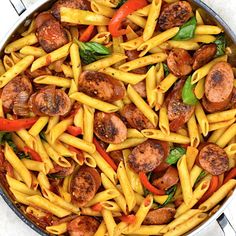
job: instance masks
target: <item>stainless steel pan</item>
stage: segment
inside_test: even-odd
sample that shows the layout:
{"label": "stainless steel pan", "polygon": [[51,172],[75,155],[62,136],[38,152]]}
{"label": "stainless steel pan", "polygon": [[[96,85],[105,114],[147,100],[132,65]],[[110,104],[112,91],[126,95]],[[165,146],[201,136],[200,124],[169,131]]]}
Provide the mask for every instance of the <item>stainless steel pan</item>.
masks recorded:
{"label": "stainless steel pan", "polygon": [[[55,0],[39,0],[34,4],[27,9],[24,5],[21,0],[10,0],[12,5],[18,13],[19,17],[17,22],[4,37],[0,40],[0,55],[3,55],[3,50],[6,45],[16,34],[23,32],[26,27],[29,23],[35,13],[48,9],[52,5]],[[219,224],[223,231],[226,236],[232,236],[236,235],[236,232],[231,225],[224,214],[224,209],[228,206],[232,199],[236,197],[236,191],[223,202],[219,210],[205,222],[204,222],[187,234],[190,236],[197,235],[195,234],[201,235],[201,231],[204,229],[213,227],[216,222]],[[211,9],[205,4],[199,0],[188,0],[196,7],[201,7],[206,17],[205,18],[209,23],[213,22],[221,26],[225,30],[227,37],[227,41],[232,53],[229,55],[229,59],[232,65],[236,66],[236,32],[233,32],[229,27],[222,19],[219,15],[218,15]],[[16,214],[20,219],[37,232],[43,236],[47,236],[48,234],[31,221],[27,216],[25,216],[20,208],[19,204],[13,202],[9,194],[4,187],[4,183],[0,179],[0,194],[4,200],[8,205]]]}

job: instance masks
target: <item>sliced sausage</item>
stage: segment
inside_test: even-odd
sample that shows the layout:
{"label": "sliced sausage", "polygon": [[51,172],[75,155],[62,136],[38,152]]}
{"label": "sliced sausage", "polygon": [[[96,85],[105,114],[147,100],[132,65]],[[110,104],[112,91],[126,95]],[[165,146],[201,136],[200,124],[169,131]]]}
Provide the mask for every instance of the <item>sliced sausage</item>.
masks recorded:
{"label": "sliced sausage", "polygon": [[116,150],[118,151],[113,151],[109,152],[109,155],[113,160],[117,166],[118,166],[121,161],[123,161],[123,155],[121,150]]}
{"label": "sliced sausage", "polygon": [[147,215],[144,220],[143,224],[146,225],[158,225],[167,224],[171,222],[174,218],[176,211],[174,208],[166,207],[162,207],[164,208],[161,208],[149,211]]}
{"label": "sliced sausage", "polygon": [[90,167],[84,166],[83,165],[73,177],[71,181],[71,187],[70,191],[72,195],[72,203],[79,207],[82,207],[86,205],[95,195],[97,191],[101,184],[101,179],[99,174],[96,169]]}
{"label": "sliced sausage", "polygon": [[59,178],[63,178],[72,174],[75,168],[75,162],[73,160],[69,159],[67,160],[70,162],[71,166],[69,167],[63,167],[57,164],[54,164],[54,168],[51,170],[50,171],[50,175],[52,175]]}
{"label": "sliced sausage", "polygon": [[156,140],[148,140],[140,144],[134,148],[128,158],[128,161],[130,166],[136,173],[143,172],[150,172],[154,170],[163,160],[165,158],[165,154],[164,149],[162,145],[163,144]]}
{"label": "sliced sausage", "polygon": [[226,62],[220,62],[218,63],[212,67],[206,78],[205,83],[205,95],[208,101],[214,103],[218,103],[225,102],[231,96],[233,88],[233,84],[234,76],[233,71],[231,65]]}
{"label": "sliced sausage", "polygon": [[124,107],[120,112],[121,116],[125,118],[130,126],[140,131],[144,129],[151,129],[156,127],[143,115],[143,114],[135,105],[131,103],[124,106]]}
{"label": "sliced sausage", "polygon": [[23,91],[19,93],[16,97],[14,101],[13,108],[13,113],[19,116],[28,116],[29,114],[29,108],[28,101],[30,97],[29,91],[28,93],[27,91]]}
{"label": "sliced sausage", "polygon": [[182,89],[185,82],[184,80],[179,80],[181,81],[178,81],[171,93],[168,95],[167,100],[168,101],[167,106],[168,118],[171,122],[170,123],[170,130],[175,132],[185,124],[190,118],[194,112],[194,106],[191,106],[183,103],[182,98]]}
{"label": "sliced sausage", "polygon": [[217,47],[215,43],[209,43],[211,44],[204,45],[201,47],[194,53],[193,58],[193,70],[196,70],[206,64],[213,59],[217,51]]}
{"label": "sliced sausage", "polygon": [[69,42],[68,36],[65,30],[61,25],[56,19],[50,19],[43,23],[36,31],[36,35],[38,39],[39,43],[46,52],[48,53],[57,49]]}
{"label": "sliced sausage", "polygon": [[227,171],[229,166],[229,162],[228,157],[226,153],[222,148],[215,144],[211,143],[210,143],[206,145],[200,150],[198,157],[198,162],[202,168],[208,172],[213,175],[220,175]]}
{"label": "sliced sausage", "polygon": [[70,111],[71,107],[71,102],[68,96],[64,91],[60,89],[56,89],[56,88],[52,86],[48,86],[33,95],[32,95],[30,100],[29,103],[31,109],[36,115],[40,115],[40,116],[44,115],[53,116],[58,116],[58,115],[62,116],[66,114]]}
{"label": "sliced sausage", "polygon": [[162,11],[160,14],[158,22],[160,29],[164,31],[173,27],[180,26],[182,25],[189,20],[192,14],[192,8],[190,4],[186,1],[180,1],[170,4],[168,4]]}
{"label": "sliced sausage", "polygon": [[96,232],[100,224],[99,221],[94,218],[90,216],[79,216],[76,218],[68,223],[67,229],[69,233],[69,236],[93,236]]}
{"label": "sliced sausage", "polygon": [[40,76],[47,75],[52,75],[52,73],[47,67],[43,67],[41,68],[40,68],[32,72],[31,73],[30,69],[27,69],[25,72],[26,76],[30,79],[33,79]]}
{"label": "sliced sausage", "polygon": [[178,48],[176,48],[171,50],[167,58],[167,64],[169,69],[174,75],[178,77],[182,77],[188,75],[192,70],[192,58],[188,52],[184,49]]}
{"label": "sliced sausage", "polygon": [[106,74],[100,72],[90,71],[86,71],[81,74],[81,75],[79,79],[79,83],[78,88],[80,92],[83,92],[88,95],[95,98],[108,102],[113,102],[119,100],[123,98],[125,94],[125,90],[124,86],[121,82]]}
{"label": "sliced sausage", "polygon": [[52,7],[52,13],[55,18],[59,20],[60,20],[60,11],[61,7],[65,7],[69,8],[85,10],[89,10],[91,9],[90,4],[91,3],[87,0],[58,0],[60,1],[56,1],[56,2]]}
{"label": "sliced sausage", "polygon": [[113,113],[96,112],[94,118],[94,131],[96,135],[100,139],[105,142],[110,143],[120,143],[124,141],[127,137],[127,129],[125,125],[121,119],[118,116]]}
{"label": "sliced sausage", "polygon": [[45,23],[50,20],[55,20],[55,19],[51,13],[46,11],[47,12],[41,12],[35,19],[35,25],[37,29],[43,25]]}
{"label": "sliced sausage", "polygon": [[9,109],[13,109],[14,103],[15,100],[19,93],[23,91],[28,92],[26,93],[30,95],[32,92],[32,85],[30,81],[27,77],[23,76],[17,76],[17,77],[13,79],[3,88],[2,92],[1,97],[3,104],[4,107]]}
{"label": "sliced sausage", "polygon": [[153,181],[153,185],[162,190],[166,190],[173,186],[173,185],[177,184],[177,183],[179,179],[178,172],[176,168],[172,166],[169,166],[164,175],[161,177]]}
{"label": "sliced sausage", "polygon": [[232,96],[227,108],[232,109],[236,108],[236,87],[234,87],[232,92]]}
{"label": "sliced sausage", "polygon": [[145,81],[140,81],[140,82],[134,85],[133,86],[133,87],[135,90],[141,97],[146,98],[147,96],[146,90],[146,86]]}

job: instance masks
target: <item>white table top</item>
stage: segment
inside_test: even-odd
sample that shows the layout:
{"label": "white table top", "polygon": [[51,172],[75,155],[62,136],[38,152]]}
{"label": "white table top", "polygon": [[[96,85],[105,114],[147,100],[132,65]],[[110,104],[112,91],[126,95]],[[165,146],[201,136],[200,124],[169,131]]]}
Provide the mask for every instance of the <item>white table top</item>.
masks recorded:
{"label": "white table top", "polygon": [[[22,222],[6,204],[0,196],[0,236],[39,236],[34,231]],[[214,9],[229,25],[236,32],[236,0],[224,0],[226,1],[218,0],[202,0]],[[2,36],[7,32],[17,19],[17,15],[14,10],[11,6],[8,0],[1,0],[0,11],[1,9],[0,22],[0,32]],[[234,228],[236,229],[236,217],[235,213],[236,205],[236,200],[235,198],[226,210],[225,209],[225,214],[230,221]],[[205,230],[196,236],[205,236],[209,235],[220,236],[224,236],[218,224],[216,223],[209,227]],[[31,3],[37,0],[23,0],[23,1],[27,7]],[[234,236],[232,235],[225,235],[228,236]]]}

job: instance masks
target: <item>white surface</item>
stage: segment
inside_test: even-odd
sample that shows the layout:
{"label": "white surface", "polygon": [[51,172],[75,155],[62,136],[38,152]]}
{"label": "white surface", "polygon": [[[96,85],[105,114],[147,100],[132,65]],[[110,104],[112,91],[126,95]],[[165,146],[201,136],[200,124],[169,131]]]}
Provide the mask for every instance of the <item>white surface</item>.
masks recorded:
{"label": "white surface", "polygon": [[[0,197],[0,236],[38,236],[38,234],[33,231],[18,218]],[[236,0],[203,0],[210,6],[230,25],[232,29],[236,32]],[[8,0],[1,0],[0,11],[1,11],[0,20],[0,32],[2,36],[7,32],[17,19],[17,15]],[[235,213],[236,205],[236,199],[234,199],[230,205],[225,211],[226,216],[231,222],[236,230],[236,217]],[[223,236],[222,232],[220,228],[217,224],[215,224],[208,228],[204,231],[197,235],[200,236],[208,236],[206,235]],[[23,0],[27,6],[36,0]],[[230,234],[225,236],[231,236]]]}

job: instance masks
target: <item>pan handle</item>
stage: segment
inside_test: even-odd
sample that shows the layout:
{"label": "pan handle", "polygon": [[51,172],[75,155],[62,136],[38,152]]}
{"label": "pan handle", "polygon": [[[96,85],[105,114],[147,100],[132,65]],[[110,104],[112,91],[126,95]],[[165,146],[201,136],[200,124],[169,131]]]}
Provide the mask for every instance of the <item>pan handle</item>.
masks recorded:
{"label": "pan handle", "polygon": [[224,233],[225,236],[231,235],[233,235],[231,236],[236,235],[236,232],[233,227],[229,220],[227,218],[225,214],[223,212],[217,220],[218,223],[220,227]]}
{"label": "pan handle", "polygon": [[23,0],[10,0],[10,2],[18,15],[21,15],[26,9],[26,8],[23,2],[21,1]]}

